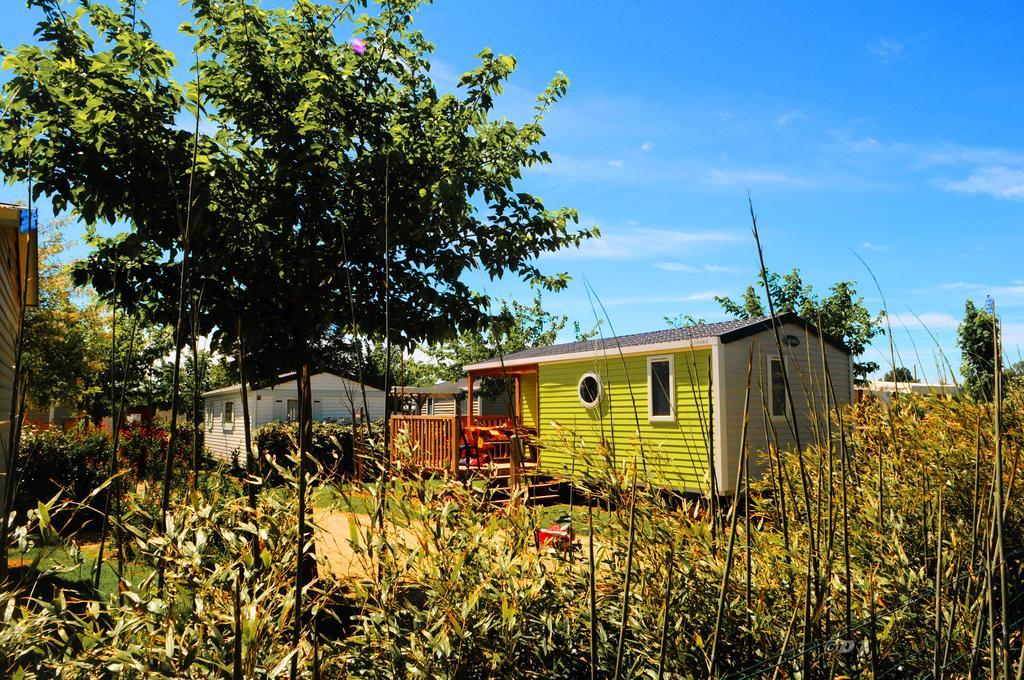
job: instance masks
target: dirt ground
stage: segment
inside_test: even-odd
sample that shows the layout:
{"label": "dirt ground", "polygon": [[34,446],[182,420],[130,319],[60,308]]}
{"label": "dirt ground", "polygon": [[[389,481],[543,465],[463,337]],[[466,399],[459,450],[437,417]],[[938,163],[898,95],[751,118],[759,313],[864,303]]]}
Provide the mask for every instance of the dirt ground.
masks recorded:
{"label": "dirt ground", "polygon": [[[373,518],[366,514],[326,509],[314,509],[316,552],[318,559],[325,560],[336,577],[343,579],[367,579],[372,577],[377,558],[366,553],[365,537]],[[396,532],[410,549],[416,544],[416,538],[411,530],[388,524],[389,540],[394,540]],[[575,543],[576,558],[586,561],[590,540],[590,536],[577,536]],[[359,533],[360,548],[354,549],[351,538],[352,524],[354,522]],[[601,558],[604,548],[600,542],[595,541],[595,551]]]}
{"label": "dirt ground", "polygon": [[[315,527],[315,545],[317,557],[326,560],[332,572],[339,578],[352,578],[361,579],[370,578],[374,571],[376,558],[366,552],[365,538],[372,519],[369,515],[335,510],[315,509],[313,519]],[[416,539],[411,531],[388,524],[388,530],[393,534],[389,537],[393,540],[395,532],[411,547]],[[359,534],[359,548],[353,546],[352,537],[353,523]]]}

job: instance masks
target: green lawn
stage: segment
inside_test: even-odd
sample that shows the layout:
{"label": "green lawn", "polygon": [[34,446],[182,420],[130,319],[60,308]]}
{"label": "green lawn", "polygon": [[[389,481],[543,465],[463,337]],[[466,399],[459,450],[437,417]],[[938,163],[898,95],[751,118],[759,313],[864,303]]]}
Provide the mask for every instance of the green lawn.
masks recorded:
{"label": "green lawn", "polygon": [[[40,558],[35,568],[38,574],[46,574],[46,578],[59,587],[91,589],[98,550],[98,544],[93,543],[82,546],[79,559],[68,548],[61,546],[47,546],[33,547],[26,551],[12,551],[9,556],[9,564],[14,574],[30,569],[35,559]],[[117,590],[116,553],[109,545],[104,553],[104,562],[100,580],[100,593],[104,598]],[[141,568],[135,565],[128,565],[126,570],[129,580],[142,574]]]}
{"label": "green lawn", "polygon": [[[339,511],[367,515],[372,513],[372,500],[369,493],[362,486],[345,483],[340,485],[326,486],[317,491],[311,501],[316,508],[321,509],[331,508]],[[570,518],[570,507],[567,503],[544,506],[535,506],[538,529],[558,523],[563,523]],[[572,506],[571,519],[577,535],[589,535],[587,506],[577,503]],[[612,514],[595,506],[593,513],[595,530],[599,533],[611,520]],[[401,511],[393,502],[389,508],[390,519],[395,522],[403,518]],[[426,484],[435,485],[443,484],[443,480],[427,480]]]}

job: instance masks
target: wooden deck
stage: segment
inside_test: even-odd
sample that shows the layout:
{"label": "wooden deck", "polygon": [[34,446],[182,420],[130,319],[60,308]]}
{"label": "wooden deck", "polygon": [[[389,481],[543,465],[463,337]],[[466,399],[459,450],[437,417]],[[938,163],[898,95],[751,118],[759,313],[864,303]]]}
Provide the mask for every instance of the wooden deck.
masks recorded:
{"label": "wooden deck", "polygon": [[[537,475],[539,462],[539,448],[535,442],[535,433],[528,428],[514,428],[510,417],[502,416],[473,416],[471,422],[468,416],[393,416],[390,420],[390,454],[393,462],[400,460],[417,471],[448,475],[461,479],[484,478],[513,488]],[[514,455],[517,444],[521,455]],[[518,439],[514,433],[520,432]]]}

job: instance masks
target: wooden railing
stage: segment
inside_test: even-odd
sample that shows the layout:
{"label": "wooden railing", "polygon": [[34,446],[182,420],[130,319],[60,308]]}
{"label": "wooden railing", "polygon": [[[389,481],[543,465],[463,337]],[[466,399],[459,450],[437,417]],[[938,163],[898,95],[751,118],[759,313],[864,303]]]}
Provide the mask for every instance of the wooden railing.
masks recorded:
{"label": "wooden railing", "polygon": [[394,460],[400,456],[408,456],[409,462],[414,466],[423,470],[457,472],[458,448],[460,441],[461,418],[457,416],[391,416],[390,423],[391,460]]}
{"label": "wooden railing", "polygon": [[[474,415],[472,418],[472,425],[487,427],[495,427],[511,425],[513,419],[506,415]],[[466,427],[469,423],[469,416],[463,415],[461,426]]]}
{"label": "wooden railing", "polygon": [[[401,456],[416,469],[457,474],[459,461],[459,448],[462,443],[462,430],[468,426],[468,418],[464,416],[405,416],[393,415],[390,419],[390,445],[392,462]],[[480,427],[508,428],[512,420],[505,416],[473,416],[473,425]],[[512,442],[493,442],[488,450],[494,460],[511,459]],[[536,463],[538,459],[538,448],[529,442],[523,449],[523,461]],[[530,428],[524,428],[525,441],[532,442],[536,433]]]}

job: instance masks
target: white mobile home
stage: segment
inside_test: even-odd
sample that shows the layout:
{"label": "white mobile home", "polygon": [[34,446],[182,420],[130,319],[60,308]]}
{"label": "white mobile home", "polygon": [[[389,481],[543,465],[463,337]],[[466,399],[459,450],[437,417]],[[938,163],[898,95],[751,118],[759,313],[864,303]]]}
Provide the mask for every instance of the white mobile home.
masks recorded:
{"label": "white mobile home", "polygon": [[[383,418],[385,409],[385,396],[382,390],[365,385],[366,401],[364,410],[363,388],[359,383],[329,372],[322,372],[310,376],[313,404],[313,419],[317,421],[351,422],[353,418],[375,420]],[[205,447],[215,459],[230,461],[233,453],[244,451],[244,428],[242,412],[241,384],[237,384],[204,393],[205,417]],[[249,410],[252,430],[273,421],[295,420],[298,416],[298,392],[294,374],[279,376],[275,384],[248,390]]]}

